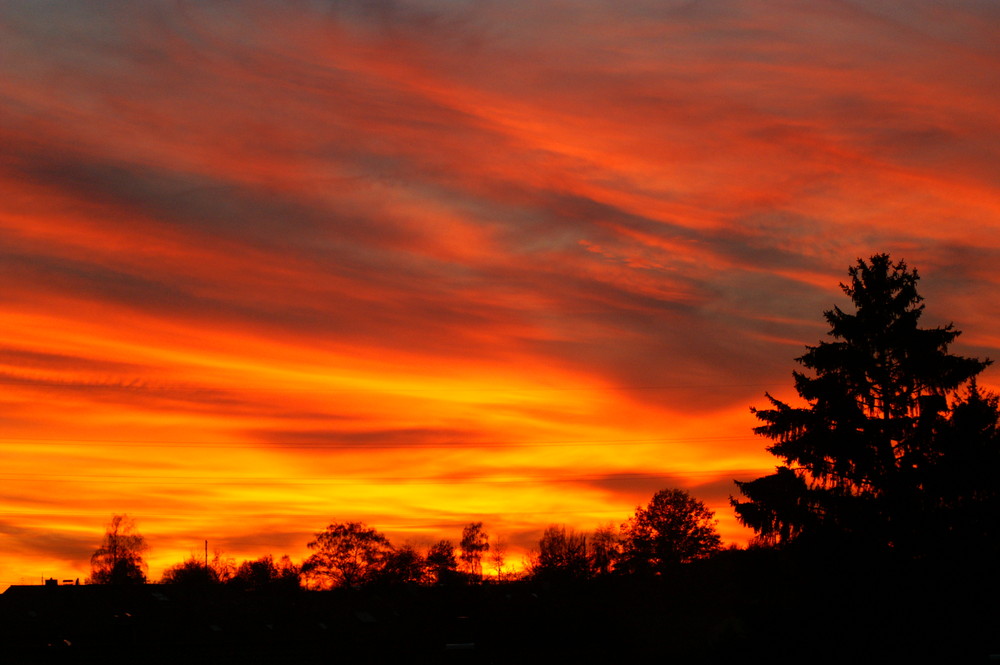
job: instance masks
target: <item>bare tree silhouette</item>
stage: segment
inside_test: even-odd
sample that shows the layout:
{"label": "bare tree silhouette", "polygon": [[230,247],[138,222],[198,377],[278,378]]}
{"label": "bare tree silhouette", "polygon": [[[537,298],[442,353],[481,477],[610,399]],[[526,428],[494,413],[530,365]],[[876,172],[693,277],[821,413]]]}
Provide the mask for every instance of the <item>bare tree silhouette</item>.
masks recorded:
{"label": "bare tree silhouette", "polygon": [[108,525],[101,544],[91,557],[91,574],[88,583],[97,584],[145,584],[147,567],[142,554],[149,548],[144,538],[137,530],[135,521],[124,514],[115,514]]}
{"label": "bare tree silhouette", "polygon": [[541,579],[556,580],[584,579],[590,576],[591,568],[587,550],[587,537],[561,525],[550,525],[545,530],[538,544],[538,550],[531,567],[531,576]]}
{"label": "bare tree silhouette", "polygon": [[465,572],[473,578],[482,579],[482,559],[485,553],[489,551],[489,539],[482,522],[472,522],[464,527],[460,544],[460,558]]}

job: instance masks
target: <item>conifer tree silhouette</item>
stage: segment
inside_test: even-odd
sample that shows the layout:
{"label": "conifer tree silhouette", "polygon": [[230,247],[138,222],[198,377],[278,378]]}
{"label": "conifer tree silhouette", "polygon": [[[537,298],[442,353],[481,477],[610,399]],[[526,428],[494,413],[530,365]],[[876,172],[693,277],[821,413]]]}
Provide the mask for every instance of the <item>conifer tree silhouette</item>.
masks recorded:
{"label": "conifer tree silhouette", "polygon": [[[973,380],[991,361],[950,354],[947,347],[961,334],[953,325],[922,329],[918,324],[925,307],[917,290],[918,274],[902,261],[894,263],[887,254],[878,254],[849,268],[850,283],[840,285],[855,307],[851,313],[837,307],[825,312],[832,339],[810,347],[797,361],[812,373],[794,372],[795,389],[806,405],[796,407],[767,395],[771,408],[751,410],[763,424],[754,431],[774,442],[767,449],[783,461],[774,474],[736,484],[745,500],[730,499],[741,522],[753,528],[762,542],[774,544],[795,541],[834,542],[903,549],[915,548],[932,538],[929,529],[949,531],[955,519],[956,496],[948,497],[940,479],[961,448],[996,449],[996,401],[980,395]],[[953,442],[974,404],[979,406],[978,441]]]}

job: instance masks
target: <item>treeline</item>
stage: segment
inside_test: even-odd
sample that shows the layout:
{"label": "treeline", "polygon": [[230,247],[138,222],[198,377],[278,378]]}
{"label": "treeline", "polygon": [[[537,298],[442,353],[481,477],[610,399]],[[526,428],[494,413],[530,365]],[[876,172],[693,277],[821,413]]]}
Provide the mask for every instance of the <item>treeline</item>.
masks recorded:
{"label": "treeline", "polygon": [[[634,574],[661,574],[676,565],[708,557],[722,549],[714,515],[703,503],[680,489],[665,489],[656,493],[646,507],[637,507],[635,514],[620,526],[606,525],[588,535],[562,525],[549,525],[520,568],[510,564],[505,540],[489,535],[482,521],[466,524],[457,543],[444,538],[423,550],[409,543],[394,546],[385,534],[359,521],[331,523],[307,545],[312,553],[298,564],[286,555],[276,560],[271,554],[239,563],[217,551],[211,560],[194,556],[165,570],[159,582],[168,584],[201,585],[221,584],[246,589],[285,588],[327,589],[381,585],[444,585],[480,583],[488,577],[500,582],[530,578],[543,581],[582,580],[609,575]],[[139,584],[147,582],[146,540],[138,531],[134,520],[125,515],[114,515],[100,545],[92,557],[89,584]]]}

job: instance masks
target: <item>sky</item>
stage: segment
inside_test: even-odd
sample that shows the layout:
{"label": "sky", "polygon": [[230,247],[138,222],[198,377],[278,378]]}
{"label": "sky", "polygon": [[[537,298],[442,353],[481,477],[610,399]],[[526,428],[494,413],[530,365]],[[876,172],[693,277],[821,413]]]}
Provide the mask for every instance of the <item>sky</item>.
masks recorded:
{"label": "sky", "polygon": [[795,359],[826,334],[822,311],[848,302],[838,286],[855,260],[885,251],[920,270],[926,325],[953,323],[964,333],[952,351],[1000,359],[1000,4],[993,2],[642,0],[186,1],[0,0],[0,586],[84,576],[111,514],[128,513],[146,537],[151,578],[207,546],[239,560],[269,553],[301,560],[313,535],[332,522],[360,520],[381,530],[396,544],[458,540],[463,524],[482,520],[516,566],[549,523],[584,531],[624,521],[660,488],[682,487],[715,511],[724,542],[747,542],[728,504],[734,482],[766,474],[777,463],[752,431],[751,406],[765,404],[764,392],[790,400]]}

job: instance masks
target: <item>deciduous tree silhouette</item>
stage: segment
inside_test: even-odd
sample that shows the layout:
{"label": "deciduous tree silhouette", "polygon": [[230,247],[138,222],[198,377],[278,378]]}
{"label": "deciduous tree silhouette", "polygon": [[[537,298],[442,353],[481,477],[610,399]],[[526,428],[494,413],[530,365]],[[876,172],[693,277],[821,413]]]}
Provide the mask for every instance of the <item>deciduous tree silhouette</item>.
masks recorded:
{"label": "deciduous tree silhouette", "polygon": [[489,539],[482,522],[473,522],[464,527],[460,544],[460,559],[466,573],[477,580],[482,578],[482,558],[489,549]]}
{"label": "deciduous tree silhouette", "polygon": [[607,575],[612,571],[616,563],[621,557],[621,542],[618,534],[618,530],[612,523],[595,529],[588,544],[588,553],[592,570],[595,575]]}
{"label": "deciduous tree silhouette", "polygon": [[115,514],[108,525],[101,544],[91,557],[91,575],[88,581],[93,584],[141,584],[146,582],[146,564],[142,555],[148,548],[145,539],[136,529],[135,521],[126,515]]}
{"label": "deciduous tree silhouette", "polygon": [[329,588],[343,586],[359,586],[375,580],[392,549],[388,539],[378,531],[359,522],[348,522],[329,525],[324,532],[316,534],[316,539],[306,545],[315,552],[302,564],[302,572],[311,585],[318,588]]}
{"label": "deciduous tree silhouette", "polygon": [[407,543],[397,548],[393,548],[386,556],[381,569],[377,575],[377,581],[386,584],[421,584],[427,581],[430,576],[423,556],[412,546]]}
{"label": "deciduous tree silhouette", "polygon": [[244,560],[229,581],[227,585],[245,589],[260,590],[279,587],[286,588],[297,588],[299,584],[299,569],[286,554],[276,563],[273,556],[269,554],[253,560]]}
{"label": "deciduous tree silhouette", "polygon": [[550,525],[545,530],[538,544],[538,551],[530,571],[534,578],[549,580],[580,580],[590,576],[591,566],[587,550],[587,539],[583,534],[579,534],[560,525]]}
{"label": "deciduous tree silhouette", "polygon": [[[969,489],[970,462],[990,465],[988,473],[996,473],[997,400],[981,395],[972,380],[991,362],[950,354],[947,348],[960,333],[951,325],[927,329],[918,326],[924,307],[917,291],[918,274],[902,261],[893,263],[887,254],[878,254],[849,268],[850,283],[840,285],[855,306],[852,313],[836,307],[824,313],[832,339],[810,347],[797,361],[812,373],[794,372],[795,389],[806,405],[793,406],[767,395],[771,408],[752,411],[763,424],[754,430],[774,442],[767,449],[783,461],[774,474],[736,484],[746,501],[732,500],[739,521],[755,530],[762,542],[846,543],[908,550],[945,532],[955,523],[955,510],[976,493]],[[964,399],[957,392],[963,385],[970,386]]]}
{"label": "deciduous tree silhouette", "polygon": [[497,582],[502,582],[511,571],[508,571],[506,567],[507,555],[507,544],[503,538],[496,536],[493,540],[489,547],[490,554],[489,558],[496,576]]}
{"label": "deciduous tree silhouette", "polygon": [[452,541],[443,539],[429,548],[425,561],[429,571],[437,584],[448,584],[454,582],[458,577],[458,563],[455,553],[455,548]]}
{"label": "deciduous tree silhouette", "polygon": [[622,565],[626,572],[649,572],[660,573],[668,571],[672,566],[705,557],[719,550],[721,546],[721,539],[717,532],[714,513],[701,502],[680,489],[664,489],[657,492],[646,507],[637,507],[635,515],[622,525]]}
{"label": "deciduous tree silhouette", "polygon": [[219,583],[219,578],[212,566],[206,566],[204,561],[192,556],[188,560],[165,569],[161,581],[166,584],[177,584],[187,586],[206,586]]}
{"label": "deciduous tree silhouette", "polygon": [[209,563],[209,565],[221,583],[225,583],[232,579],[236,574],[238,569],[236,561],[234,557],[225,556],[221,549],[215,549],[212,558]]}

